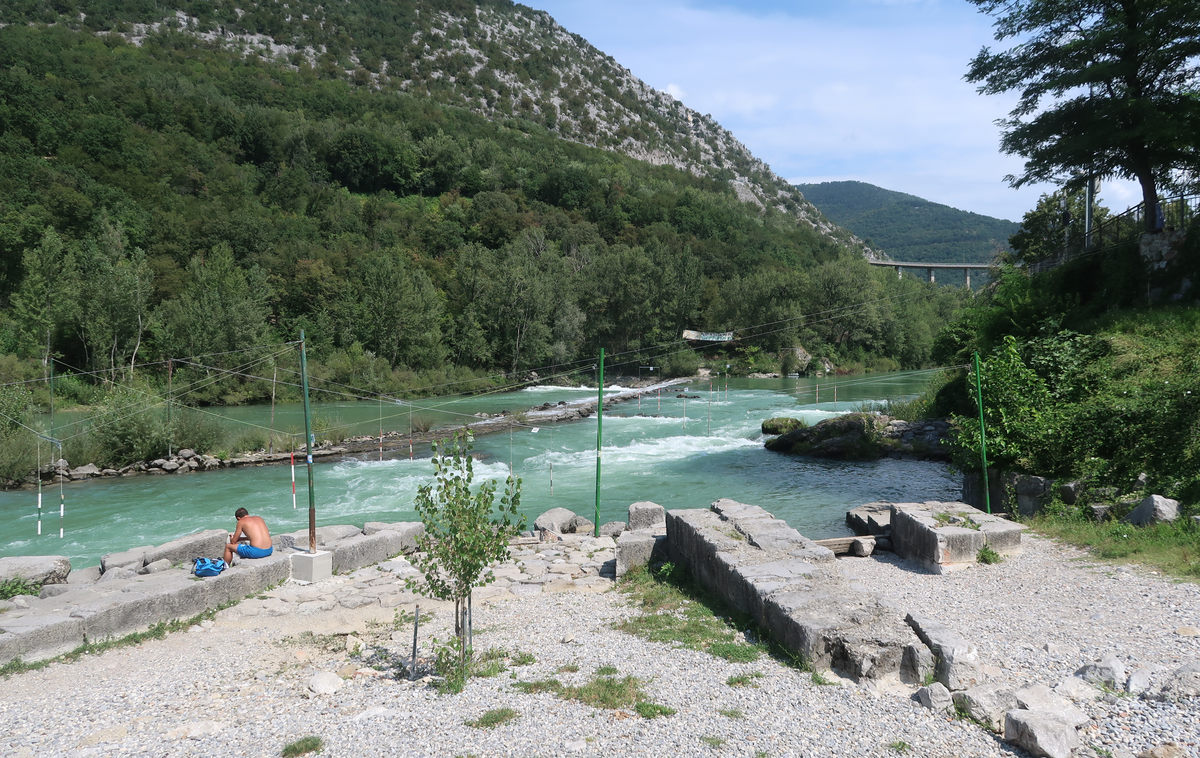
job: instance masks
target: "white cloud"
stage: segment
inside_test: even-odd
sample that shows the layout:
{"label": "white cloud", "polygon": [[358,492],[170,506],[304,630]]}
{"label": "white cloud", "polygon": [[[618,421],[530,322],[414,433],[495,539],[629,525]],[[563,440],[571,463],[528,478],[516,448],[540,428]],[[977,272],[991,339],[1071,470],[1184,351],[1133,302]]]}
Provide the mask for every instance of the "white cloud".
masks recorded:
{"label": "white cloud", "polygon": [[[699,112],[710,113],[778,173],[793,180],[857,179],[980,213],[1018,220],[1050,186],[1009,189],[1003,176],[1021,172],[1021,159],[998,153],[1000,134],[996,123],[1016,102],[1013,96],[981,96],[963,78],[970,60],[982,46],[993,44],[991,21],[960,0],[846,0],[840,3],[766,2],[735,6],[708,0],[667,0],[657,3],[611,0],[603,4],[545,0],[539,5],[653,86],[665,90]],[[1105,196],[1123,197],[1114,190]]]}

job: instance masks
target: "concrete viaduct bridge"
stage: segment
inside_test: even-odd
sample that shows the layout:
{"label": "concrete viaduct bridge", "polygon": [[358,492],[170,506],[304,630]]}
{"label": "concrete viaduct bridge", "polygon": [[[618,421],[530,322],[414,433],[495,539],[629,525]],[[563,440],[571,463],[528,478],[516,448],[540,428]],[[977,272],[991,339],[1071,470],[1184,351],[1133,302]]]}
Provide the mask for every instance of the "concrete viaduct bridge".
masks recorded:
{"label": "concrete viaduct bridge", "polygon": [[971,287],[971,270],[985,271],[989,268],[989,264],[937,263],[926,263],[891,261],[874,260],[869,260],[870,265],[885,267],[895,267],[898,277],[902,277],[903,269],[926,269],[929,283],[936,282],[935,271],[943,269],[960,270],[964,272],[967,287]]}

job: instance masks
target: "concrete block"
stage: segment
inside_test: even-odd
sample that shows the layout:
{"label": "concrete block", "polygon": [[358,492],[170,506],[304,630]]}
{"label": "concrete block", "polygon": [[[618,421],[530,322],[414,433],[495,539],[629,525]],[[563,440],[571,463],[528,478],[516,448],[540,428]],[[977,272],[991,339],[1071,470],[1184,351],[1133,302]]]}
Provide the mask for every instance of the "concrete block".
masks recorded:
{"label": "concrete block", "polygon": [[0,558],[0,582],[20,578],[37,585],[66,583],[71,570],[70,560],[64,556],[15,556]]}
{"label": "concrete block", "polygon": [[1022,533],[1029,528],[1026,525],[997,518],[995,520],[985,521],[980,525],[980,530],[984,535],[986,544],[998,553],[1005,555],[1015,555],[1020,554],[1022,547]]}
{"label": "concrete block", "polygon": [[[316,529],[317,537],[317,547],[320,549],[340,540],[362,533],[362,529],[351,525],[330,525]],[[289,534],[294,538],[295,548],[305,550],[309,549],[308,530],[304,529]]]}
{"label": "concrete block", "polygon": [[313,554],[303,553],[297,553],[290,556],[291,562],[291,578],[301,582],[317,582],[332,576],[333,564],[333,552],[319,551]]}
{"label": "concrete block", "polygon": [[242,559],[238,565],[228,568],[218,576],[204,578],[203,583],[208,594],[209,608],[235,600],[239,600],[273,585],[279,584],[289,579],[291,566],[289,556],[276,553],[261,559]]}
{"label": "concrete block", "polygon": [[209,608],[207,594],[202,582],[192,580],[185,570],[177,569],[139,577],[123,586],[122,591],[104,595],[95,594],[91,600],[77,604],[70,615],[83,621],[88,639],[94,641],[120,637],[168,620],[190,618]]}
{"label": "concrete block", "polygon": [[18,657],[27,662],[37,661],[55,657],[71,651],[84,644],[85,638],[84,624],[80,619],[61,613],[27,615],[20,618],[7,618],[12,612],[0,615],[0,665]]}
{"label": "concrete block", "polygon": [[621,534],[617,540],[616,549],[616,576],[621,577],[635,567],[649,565],[658,540],[653,533],[642,531],[637,532],[629,531]]}
{"label": "concrete block", "polygon": [[847,525],[857,534],[861,536],[883,536],[890,535],[891,527],[891,503],[885,502],[872,502],[847,511],[846,518]]}
{"label": "concrete block", "polygon": [[144,566],[146,554],[155,549],[154,546],[143,546],[124,551],[107,554],[101,557],[101,573],[107,572],[115,568],[129,568],[135,571]]}
{"label": "concrete block", "polygon": [[1011,710],[1006,713],[1004,727],[1004,739],[1021,747],[1033,755],[1048,758],[1070,758],[1072,752],[1082,744],[1075,728],[1049,714],[1026,710]]}
{"label": "concrete block", "polygon": [[163,560],[169,561],[171,565],[181,565],[189,568],[197,557],[220,558],[228,541],[229,532],[219,529],[202,531],[181,537],[147,551],[144,562],[148,564]]}
{"label": "concrete block", "polygon": [[[405,545],[405,534],[398,531],[384,530],[370,535],[358,534],[336,542],[332,544],[332,570],[342,573],[347,573],[361,567],[379,563],[403,552]],[[409,544],[413,544],[410,538]]]}
{"label": "concrete block", "polygon": [[628,509],[628,528],[632,531],[644,529],[650,529],[660,526],[665,527],[666,516],[664,507],[655,503],[647,501],[632,503]]}
{"label": "concrete block", "polygon": [[1021,534],[1027,527],[975,509],[962,503],[901,503],[892,505],[892,549],[902,557],[912,560],[936,573],[942,574],[972,565],[976,562],[978,551],[986,544],[1002,554],[1013,555],[1020,553]]}

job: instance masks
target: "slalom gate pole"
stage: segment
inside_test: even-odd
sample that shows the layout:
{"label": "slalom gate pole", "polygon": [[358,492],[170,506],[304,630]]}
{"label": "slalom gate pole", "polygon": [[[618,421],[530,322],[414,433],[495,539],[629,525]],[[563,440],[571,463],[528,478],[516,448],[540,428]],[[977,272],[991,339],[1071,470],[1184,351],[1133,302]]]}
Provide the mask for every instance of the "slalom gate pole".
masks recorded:
{"label": "slalom gate pole", "polygon": [[836,411],[837,397],[837,388],[835,383],[834,388],[834,404],[835,408],[834,408]]}
{"label": "slalom gate pole", "polygon": [[683,408],[683,426],[686,430],[686,424],[687,420],[686,411],[687,398],[685,394]]}
{"label": "slalom gate pole", "polygon": [[41,439],[36,440],[37,447],[38,459],[38,467],[37,471],[38,481],[37,506],[37,535],[42,535],[42,511],[43,503],[42,478],[40,452],[40,447]]}
{"label": "slalom gate pole", "polygon": [[379,459],[381,463],[383,459],[383,441],[382,418],[382,399],[380,396],[379,401]]}
{"label": "slalom gate pole", "polygon": [[554,464],[550,463],[550,493],[553,497],[553,465]]}
{"label": "slalom gate pole", "polygon": [[275,411],[276,388],[277,376],[277,365],[273,370],[271,408],[270,431],[269,443],[268,450],[269,454],[273,454],[274,425]]}
{"label": "slalom gate pole", "polygon": [[815,384],[816,390],[816,395],[815,393],[816,400],[816,404],[819,408],[819,383]]}
{"label": "slalom gate pole", "polygon": [[173,432],[171,424],[172,412],[172,406],[171,402],[173,365],[170,359],[168,361],[168,393],[166,402],[168,419],[168,457],[171,457],[173,450]]}
{"label": "slalom gate pole", "polygon": [[291,484],[293,504],[293,509],[297,509],[296,487],[295,464],[295,450],[294,437],[293,437],[291,446]]}
{"label": "slalom gate pole", "polygon": [[307,464],[309,507],[309,554],[316,554],[316,529],[315,494],[313,476],[313,457],[312,452],[315,442],[311,427],[309,393],[307,371],[305,333],[301,329],[300,334],[300,350],[304,413],[307,450]]}
{"label": "slalom gate pole", "polygon": [[602,435],[603,403],[604,359],[605,355],[603,346],[600,348],[597,417],[598,423],[597,432],[595,516],[594,520],[595,532],[594,536],[599,538],[601,489]]}
{"label": "slalom gate pole", "polygon": [[[64,537],[65,511],[65,494],[63,488],[63,476],[59,473],[60,497],[60,539]],[[60,459],[62,458],[62,444],[60,441],[58,444]]]}
{"label": "slalom gate pole", "polygon": [[981,370],[978,350],[973,355],[974,368],[976,377],[976,390],[980,421],[982,476],[986,509],[988,514],[992,512],[990,504],[990,486],[988,476],[988,466],[986,452],[986,435],[984,413],[981,388]]}

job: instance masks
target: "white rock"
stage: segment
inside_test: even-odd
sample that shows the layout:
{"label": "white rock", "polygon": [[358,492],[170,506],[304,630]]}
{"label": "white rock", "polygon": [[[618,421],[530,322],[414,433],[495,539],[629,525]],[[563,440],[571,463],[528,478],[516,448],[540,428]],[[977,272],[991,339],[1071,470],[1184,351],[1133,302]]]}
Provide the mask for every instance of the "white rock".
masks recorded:
{"label": "white rock", "polygon": [[1077,727],[1084,725],[1090,721],[1087,715],[1061,695],[1057,694],[1044,685],[1040,684],[1033,684],[1018,690],[1015,694],[1016,701],[1020,707],[1027,710],[1050,714],[1071,725]]}
{"label": "white rock", "polygon": [[1072,676],[1062,680],[1054,687],[1054,691],[1058,694],[1078,702],[1089,701],[1094,701],[1102,695],[1100,691],[1078,677]]}
{"label": "white rock", "polygon": [[314,695],[330,695],[341,689],[344,683],[342,679],[335,673],[322,671],[314,674],[310,679],[308,683],[308,688]]}
{"label": "white rock", "polygon": [[1096,684],[1101,684],[1113,689],[1122,688],[1126,680],[1126,673],[1123,663],[1111,654],[1096,662],[1082,666],[1075,672],[1075,676]]}
{"label": "white rock", "polygon": [[1005,716],[1004,731],[1004,739],[1023,748],[1035,756],[1043,756],[1047,758],[1070,758],[1071,752],[1080,746],[1081,742],[1075,727],[1048,714],[1024,710],[1009,710]]}
{"label": "white rock", "polygon": [[224,725],[219,722],[208,720],[203,720],[189,723],[176,728],[167,733],[168,738],[177,739],[189,739],[198,740],[218,734],[224,730]]}

